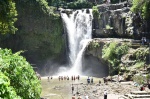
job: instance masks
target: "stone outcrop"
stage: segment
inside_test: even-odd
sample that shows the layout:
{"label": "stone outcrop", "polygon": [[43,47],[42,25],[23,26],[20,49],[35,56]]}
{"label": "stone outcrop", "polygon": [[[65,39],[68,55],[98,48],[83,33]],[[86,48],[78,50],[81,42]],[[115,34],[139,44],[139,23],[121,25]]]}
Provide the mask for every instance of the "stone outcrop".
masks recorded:
{"label": "stone outcrop", "polygon": [[[111,43],[111,42],[115,42],[118,44],[116,45],[128,44],[129,47],[128,52],[120,57],[120,62],[118,66],[115,66],[120,68],[120,71],[119,71],[121,74],[128,73],[124,75],[126,75],[126,80],[132,80],[130,79],[134,76],[133,75],[140,72],[140,70],[139,68],[143,69],[145,67],[143,66],[148,67],[146,64],[148,64],[148,61],[149,57],[148,59],[149,53],[148,55],[149,49],[147,46],[148,45],[141,45],[141,43],[139,41],[131,39],[123,39],[107,38],[96,38],[94,39],[93,39],[87,47],[85,53],[85,55],[89,55],[94,57],[98,59],[99,61],[100,67],[101,65],[105,65],[105,67],[107,67],[111,66],[108,60],[105,60],[103,57],[102,51],[104,47],[105,46]],[[115,56],[113,57],[117,59]],[[135,46],[136,44],[136,48]]]}
{"label": "stone outcrop", "polygon": [[94,39],[96,36],[97,38],[102,37],[119,37],[126,38],[126,37],[130,38],[141,39],[143,35],[144,36],[147,36],[145,37],[150,38],[150,36],[148,34],[148,30],[149,30],[147,26],[147,22],[143,20],[141,15],[138,12],[137,14],[133,13],[130,11],[131,5],[129,3],[123,2],[124,3],[114,4],[102,4],[97,6],[100,14],[99,13],[100,18],[94,17],[93,24],[93,35]]}
{"label": "stone outcrop", "polygon": [[[132,21],[132,12],[131,14],[130,10],[129,6],[128,8],[126,3],[122,3],[118,4],[103,4],[98,6],[99,14],[100,12],[100,17],[98,21],[97,20],[95,21],[94,19],[93,24],[93,35],[97,37],[114,37],[112,36],[116,37],[119,36],[130,35],[132,33],[133,35],[133,26],[131,25]],[[130,29],[132,30],[128,30],[129,27],[131,27]]]}

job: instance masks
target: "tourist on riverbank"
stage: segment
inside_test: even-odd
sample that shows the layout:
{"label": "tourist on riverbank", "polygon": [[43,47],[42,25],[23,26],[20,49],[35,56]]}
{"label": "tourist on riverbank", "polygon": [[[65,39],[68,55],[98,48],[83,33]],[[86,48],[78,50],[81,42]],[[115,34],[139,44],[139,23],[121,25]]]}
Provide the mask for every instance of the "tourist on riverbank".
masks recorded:
{"label": "tourist on riverbank", "polygon": [[89,99],[88,95],[85,94],[85,98],[83,99]]}
{"label": "tourist on riverbank", "polygon": [[74,91],[74,87],[72,83],[72,95]]}
{"label": "tourist on riverbank", "polygon": [[107,99],[107,92],[108,91],[104,90],[104,99]]}
{"label": "tourist on riverbank", "polygon": [[74,79],[75,82],[76,78],[75,75],[73,79]]}
{"label": "tourist on riverbank", "polygon": [[49,75],[48,78],[48,83],[50,80],[49,79]]}
{"label": "tourist on riverbank", "polygon": [[150,81],[149,81],[147,86],[148,88],[149,90],[150,88]]}
{"label": "tourist on riverbank", "polygon": [[41,75],[37,72],[36,71],[36,75],[39,80],[41,80]]}
{"label": "tourist on riverbank", "polygon": [[103,78],[105,84],[106,83],[107,85],[107,80],[104,76]]}
{"label": "tourist on riverbank", "polygon": [[72,78],[72,82],[74,78],[73,79],[73,75],[71,78]]}
{"label": "tourist on riverbank", "polygon": [[77,79],[78,77],[78,80],[80,80],[80,76],[78,75]]}
{"label": "tourist on riverbank", "polygon": [[140,91],[144,91],[145,89],[144,85],[143,84],[140,88]]}
{"label": "tourist on riverbank", "polygon": [[87,82],[89,85],[90,81],[90,78],[88,77]]}
{"label": "tourist on riverbank", "polygon": [[69,80],[69,76],[67,76],[67,80]]}
{"label": "tourist on riverbank", "polygon": [[61,80],[61,76],[58,77],[59,81]]}
{"label": "tourist on riverbank", "polygon": [[53,76],[51,76],[51,81],[53,78]]}
{"label": "tourist on riverbank", "polygon": [[91,79],[91,84],[93,84],[93,76]]}
{"label": "tourist on riverbank", "polygon": [[101,80],[99,80],[99,87],[101,84]]}

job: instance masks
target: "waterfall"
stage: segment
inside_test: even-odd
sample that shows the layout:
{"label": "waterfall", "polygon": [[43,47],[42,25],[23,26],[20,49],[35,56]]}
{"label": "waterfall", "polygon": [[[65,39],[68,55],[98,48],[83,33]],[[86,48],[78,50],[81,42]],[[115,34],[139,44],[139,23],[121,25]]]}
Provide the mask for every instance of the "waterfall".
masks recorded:
{"label": "waterfall", "polygon": [[69,55],[70,62],[69,64],[71,68],[67,73],[72,74],[81,74],[82,72],[82,60],[83,56],[82,58],[85,49],[88,43],[92,38],[92,21],[93,17],[92,14],[92,10],[89,10],[89,13],[86,12],[86,10],[77,10],[75,11],[71,14],[67,15],[66,13],[61,13],[61,16],[63,20],[65,28],[66,28],[66,29],[65,33],[66,32],[68,36]]}

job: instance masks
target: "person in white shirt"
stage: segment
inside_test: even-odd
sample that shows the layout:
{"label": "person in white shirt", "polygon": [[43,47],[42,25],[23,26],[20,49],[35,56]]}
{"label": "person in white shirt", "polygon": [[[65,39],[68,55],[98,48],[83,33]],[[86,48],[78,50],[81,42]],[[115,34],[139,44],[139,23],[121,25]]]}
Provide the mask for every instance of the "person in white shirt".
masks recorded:
{"label": "person in white shirt", "polygon": [[107,99],[107,92],[108,91],[104,90],[104,99]]}
{"label": "person in white shirt", "polygon": [[85,94],[85,98],[83,99],[89,99],[88,95]]}

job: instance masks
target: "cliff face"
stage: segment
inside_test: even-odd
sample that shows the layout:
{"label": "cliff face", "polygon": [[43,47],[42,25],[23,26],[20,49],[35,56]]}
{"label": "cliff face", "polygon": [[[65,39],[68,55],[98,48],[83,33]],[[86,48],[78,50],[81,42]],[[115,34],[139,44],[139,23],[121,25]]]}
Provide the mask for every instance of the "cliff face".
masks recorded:
{"label": "cliff face", "polygon": [[138,73],[143,70],[143,67],[145,70],[145,67],[149,67],[149,47],[146,45],[141,45],[141,44],[140,40],[127,39],[123,39],[107,38],[98,38],[92,40],[87,47],[85,52],[85,56],[92,56],[98,59],[99,63],[99,67],[100,66],[102,70],[107,70],[107,73],[109,70],[109,74],[112,75],[120,73],[123,74],[128,73],[126,74],[131,74]]}
{"label": "cliff face", "polygon": [[18,30],[15,35],[1,35],[0,44],[1,47],[4,48],[9,48],[11,49],[15,52],[20,50],[24,50],[25,51],[23,54],[31,64],[35,64],[36,67],[43,68],[43,66],[49,62],[49,66],[51,65],[50,62],[51,64],[50,60],[63,60],[61,61],[57,61],[61,63],[64,61],[62,57],[64,57],[65,53],[65,40],[63,34],[63,27],[61,19],[61,17],[57,17],[57,18],[51,16],[44,13],[38,4],[34,1],[25,2],[21,1],[16,1],[16,6],[18,13],[18,20],[15,25],[18,29]]}
{"label": "cliff face", "polygon": [[130,7],[131,5],[125,2],[124,3],[114,4],[105,4],[99,5],[97,6],[100,14],[99,13],[100,18],[99,19],[95,17],[93,21],[93,36],[94,38],[103,37],[115,37],[130,38],[141,39],[142,37],[143,36],[147,36],[145,37],[150,38],[150,36],[148,34],[149,29],[148,28],[146,24],[148,23],[144,21],[146,20],[143,20],[140,14],[135,14],[130,11]]}

